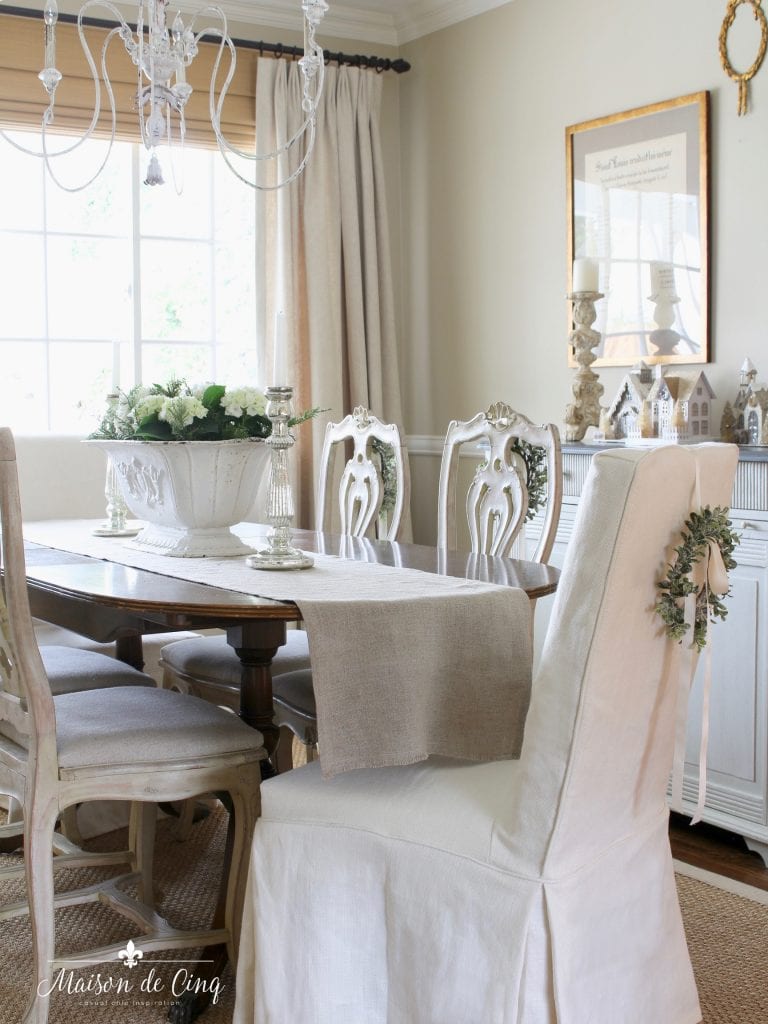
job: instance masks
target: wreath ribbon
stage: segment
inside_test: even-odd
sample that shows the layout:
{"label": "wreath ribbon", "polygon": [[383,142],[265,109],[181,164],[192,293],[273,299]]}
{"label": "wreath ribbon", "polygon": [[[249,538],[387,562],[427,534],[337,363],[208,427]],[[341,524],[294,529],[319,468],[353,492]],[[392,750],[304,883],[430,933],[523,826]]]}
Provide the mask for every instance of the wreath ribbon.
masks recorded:
{"label": "wreath ribbon", "polygon": [[[701,652],[697,645],[692,642],[683,647],[679,656],[678,687],[671,799],[673,809],[683,811],[683,785],[687,728],[689,713],[689,700]],[[691,818],[691,825],[698,823],[702,817],[706,798],[707,776],[707,761],[710,719],[710,701],[712,686],[712,642],[708,632],[704,653],[704,674],[702,695],[701,726],[699,749],[697,797],[695,811]],[[685,599],[685,619],[692,631],[696,612],[696,595],[692,594]]]}
{"label": "wreath ribbon", "polygon": [[[686,740],[690,696],[701,650],[694,640],[698,598],[703,590],[704,606],[708,613],[711,592],[724,597],[730,590],[727,567],[717,540],[707,538],[705,557],[693,564],[689,576],[695,590],[684,598],[684,620],[689,642],[677,646],[677,662],[678,686],[676,707],[675,736],[671,791],[671,803],[674,810],[683,810],[683,786]],[[692,826],[701,820],[706,799],[707,775],[707,760],[710,719],[710,702],[712,686],[712,647],[711,630],[707,628],[704,646],[704,671],[698,768],[697,802],[691,821]],[[699,472],[696,466],[695,501],[697,507],[701,507]]]}

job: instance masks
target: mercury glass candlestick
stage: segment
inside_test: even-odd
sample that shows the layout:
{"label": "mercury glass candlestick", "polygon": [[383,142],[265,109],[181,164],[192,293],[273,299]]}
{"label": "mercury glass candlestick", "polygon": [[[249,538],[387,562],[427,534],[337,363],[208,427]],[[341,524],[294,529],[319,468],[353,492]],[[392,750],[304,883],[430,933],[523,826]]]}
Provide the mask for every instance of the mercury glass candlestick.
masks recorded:
{"label": "mercury glass candlestick", "polygon": [[124,499],[113,460],[107,456],[107,464],[105,484],[106,512],[106,529],[118,535],[125,533],[128,512],[128,508]]}
{"label": "mercury glass candlestick", "polygon": [[268,535],[268,547],[247,557],[246,563],[254,569],[275,570],[306,569],[313,565],[312,557],[291,545],[291,525],[295,514],[293,495],[289,473],[288,454],[296,441],[288,428],[292,413],[293,387],[285,385],[267,387],[265,394],[267,399],[266,414],[272,424],[272,433],[265,443],[271,447],[270,477],[266,507],[266,517],[271,526]]}
{"label": "mercury glass candlestick", "polygon": [[575,291],[567,297],[573,304],[573,318],[575,326],[569,335],[569,342],[579,368],[572,386],[574,401],[567,406],[565,419],[566,441],[581,441],[589,426],[599,427],[601,410],[600,401],[604,389],[591,365],[597,357],[592,350],[599,345],[601,334],[591,328],[596,318],[595,302],[604,296],[598,291]]}

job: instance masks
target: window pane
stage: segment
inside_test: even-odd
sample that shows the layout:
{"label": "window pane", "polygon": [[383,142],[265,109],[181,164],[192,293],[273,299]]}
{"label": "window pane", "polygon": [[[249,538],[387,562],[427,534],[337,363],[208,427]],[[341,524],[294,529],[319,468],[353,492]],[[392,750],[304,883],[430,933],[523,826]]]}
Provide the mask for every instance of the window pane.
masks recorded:
{"label": "window pane", "polygon": [[[50,180],[46,180],[47,216],[47,230],[75,234],[93,234],[129,237],[131,230],[131,154],[129,145],[115,144],[105,169],[93,183],[84,190],[72,193],[61,190]],[[77,165],[83,169],[76,173],[70,170],[66,180],[83,181],[95,171],[103,158],[103,144],[95,142],[83,146],[87,152],[77,159]]]}
{"label": "window pane", "polygon": [[234,344],[230,347],[219,345],[216,349],[217,363],[215,377],[218,382],[232,386],[247,386],[264,387],[266,383],[258,378],[258,362],[254,346],[247,350]]}
{"label": "window pane", "polygon": [[210,204],[211,186],[210,171],[211,155],[206,151],[185,147],[183,155],[178,154],[178,184],[184,183],[182,196],[176,194],[172,170],[172,162],[167,150],[161,150],[160,156],[165,182],[163,186],[146,187],[142,185],[140,189],[141,218],[141,232],[143,237],[152,236],[195,238],[207,237],[210,233]]}
{"label": "window pane", "polygon": [[124,241],[92,238],[85,236],[64,236],[49,238],[48,279],[49,328],[51,337],[77,339],[88,338],[109,338],[129,332],[131,322],[130,279],[131,270],[130,250]]}
{"label": "window pane", "polygon": [[215,277],[216,297],[217,340],[227,336],[240,337],[243,342],[254,337],[256,320],[256,303],[254,263],[254,243],[252,238],[245,241],[228,243],[216,247],[216,273]]}
{"label": "window pane", "polygon": [[111,390],[112,345],[104,343],[81,343],[68,342],[50,344],[50,376],[55,385],[51,390],[51,431],[65,433],[88,433],[95,429],[104,408],[106,396]]}
{"label": "window pane", "polygon": [[[37,159],[21,152],[13,146],[6,144],[2,146],[2,175],[4,186],[0,191],[0,228],[13,228],[29,230],[41,230],[43,223],[43,164],[41,159]],[[38,137],[34,132],[8,132],[9,136],[20,144],[35,151],[39,150]],[[13,182],[13,187],[9,187],[9,182]]]}
{"label": "window pane", "polygon": [[22,433],[40,434],[48,431],[48,412],[46,400],[47,380],[44,342],[19,341],[0,343],[0,364],[3,368],[3,386],[2,390],[3,422],[12,426],[15,431]]}
{"label": "window pane", "polygon": [[141,246],[142,272],[142,334],[145,339],[176,340],[206,340],[210,338],[210,280],[209,247],[203,243],[143,240]]}
{"label": "window pane", "polygon": [[0,245],[3,257],[1,261],[3,269],[0,287],[3,298],[3,312],[0,318],[0,334],[5,337],[42,338],[45,333],[44,245],[42,236],[10,233],[0,233]]}
{"label": "window pane", "polygon": [[211,349],[207,346],[177,345],[161,345],[143,344],[142,351],[143,383],[164,383],[173,378],[185,379],[191,384],[213,381],[214,371],[211,362]]}

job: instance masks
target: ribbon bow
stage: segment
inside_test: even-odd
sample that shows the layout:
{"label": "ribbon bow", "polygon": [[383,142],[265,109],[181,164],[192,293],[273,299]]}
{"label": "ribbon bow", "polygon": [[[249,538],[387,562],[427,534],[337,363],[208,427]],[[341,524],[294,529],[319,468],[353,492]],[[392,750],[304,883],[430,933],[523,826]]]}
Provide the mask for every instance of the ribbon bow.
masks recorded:
{"label": "ribbon bow", "polygon": [[[711,594],[722,598],[729,593],[730,586],[726,562],[719,541],[711,537],[707,537],[703,556],[693,563],[689,575],[693,590],[684,599],[684,632],[690,636],[690,642],[683,646],[680,663],[672,784],[672,807],[682,809],[686,729],[688,716],[688,702],[702,644],[697,638],[696,621],[703,614],[703,648],[705,656],[705,665],[703,685],[697,804],[691,820],[692,825],[701,820],[706,797],[707,755],[709,732],[709,711],[712,680],[712,644],[708,620]],[[729,555],[736,538],[728,532]]]}

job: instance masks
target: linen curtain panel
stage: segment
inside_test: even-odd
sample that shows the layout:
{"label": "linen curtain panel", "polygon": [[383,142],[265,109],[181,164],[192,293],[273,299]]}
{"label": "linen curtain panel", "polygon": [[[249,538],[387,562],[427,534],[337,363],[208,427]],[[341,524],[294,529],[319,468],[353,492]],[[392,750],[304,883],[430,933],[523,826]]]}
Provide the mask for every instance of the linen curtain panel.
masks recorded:
{"label": "linen curtain panel", "polygon": [[[328,66],[318,119],[316,144],[305,172],[289,187],[257,195],[257,294],[263,297],[258,335],[264,348],[262,362],[269,382],[294,384],[296,410],[318,405],[329,412],[296,430],[297,444],[293,450],[297,526],[314,526],[314,490],[326,421],[338,421],[357,405],[364,405],[385,421],[402,423],[397,358],[393,293],[380,129],[382,76],[364,69]],[[256,153],[264,153],[284,145],[302,123],[300,74],[296,63],[265,58],[257,62],[256,105]],[[301,157],[287,154],[283,167],[294,168]],[[264,184],[274,180],[274,167],[259,178]]]}

